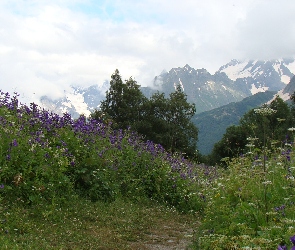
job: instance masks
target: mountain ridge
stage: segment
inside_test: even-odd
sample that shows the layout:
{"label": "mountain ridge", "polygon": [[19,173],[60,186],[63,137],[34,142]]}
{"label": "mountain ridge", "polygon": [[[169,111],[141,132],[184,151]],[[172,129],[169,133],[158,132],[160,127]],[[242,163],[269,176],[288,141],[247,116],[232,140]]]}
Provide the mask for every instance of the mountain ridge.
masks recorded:
{"label": "mountain ridge", "polygon": [[[183,67],[173,68],[168,71],[162,71],[160,75],[154,77],[152,87],[140,87],[145,96],[149,97],[157,91],[164,92],[166,96],[175,91],[176,85],[181,85],[183,91],[187,94],[188,102],[195,103],[197,112],[195,113],[201,113],[234,102],[240,101],[247,97],[259,92],[272,91],[282,91],[286,85],[286,80],[290,79],[295,73],[295,63],[294,59],[284,59],[268,61],[239,61],[234,59],[222,66],[214,74],[210,74],[206,69],[195,69],[187,64]],[[100,103],[105,97],[105,92],[109,86],[107,79],[101,86],[95,85],[85,88],[71,86],[73,91],[65,92],[65,97],[53,100],[44,95],[40,100],[42,107],[60,114],[67,112],[76,118],[81,114],[88,116],[94,109],[98,108]],[[289,94],[281,93],[287,98]]]}

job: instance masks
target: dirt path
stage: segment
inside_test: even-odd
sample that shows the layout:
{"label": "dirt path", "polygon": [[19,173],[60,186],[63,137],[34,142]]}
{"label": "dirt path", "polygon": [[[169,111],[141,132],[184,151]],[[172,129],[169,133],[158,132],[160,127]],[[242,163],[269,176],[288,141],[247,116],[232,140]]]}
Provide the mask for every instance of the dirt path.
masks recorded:
{"label": "dirt path", "polygon": [[179,223],[176,228],[175,222],[172,227],[169,225],[164,225],[160,228],[153,229],[149,234],[146,234],[144,242],[135,242],[132,244],[130,249],[135,250],[140,250],[138,249],[145,250],[188,250],[193,240],[194,233],[193,228],[190,227],[193,225],[188,225]]}

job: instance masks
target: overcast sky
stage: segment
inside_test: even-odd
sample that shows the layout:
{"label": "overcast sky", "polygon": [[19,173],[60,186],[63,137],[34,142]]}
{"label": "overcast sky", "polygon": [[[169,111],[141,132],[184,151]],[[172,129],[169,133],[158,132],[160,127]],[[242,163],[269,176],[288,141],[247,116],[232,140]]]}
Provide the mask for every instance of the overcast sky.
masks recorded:
{"label": "overcast sky", "polygon": [[141,0],[0,0],[0,89],[11,93],[15,91],[28,101],[36,101],[42,95],[59,98],[72,85],[88,86],[95,84],[102,84],[104,80],[109,79],[114,70],[118,68],[124,80],[132,76],[143,86],[151,84],[153,78],[164,70],[168,71],[174,67],[182,67],[187,64],[196,69],[205,68],[212,74],[232,59],[275,59],[285,57],[295,57],[295,0]]}

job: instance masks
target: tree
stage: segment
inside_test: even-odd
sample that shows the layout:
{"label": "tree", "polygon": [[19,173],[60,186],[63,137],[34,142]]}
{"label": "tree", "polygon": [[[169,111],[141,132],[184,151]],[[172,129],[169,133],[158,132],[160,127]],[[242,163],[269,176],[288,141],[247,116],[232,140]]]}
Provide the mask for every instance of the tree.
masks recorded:
{"label": "tree", "polygon": [[211,155],[209,158],[210,159],[209,163],[213,165],[220,162],[221,159],[226,157],[230,157],[230,158],[239,156],[240,154],[244,152],[245,146],[247,143],[247,138],[249,135],[249,131],[246,127],[242,126],[236,126],[234,125],[227,128],[226,131],[221,140],[214,145]]}
{"label": "tree", "polygon": [[91,117],[97,119],[100,117],[104,117],[104,119],[110,119],[112,122],[112,127],[125,129],[129,127],[133,128],[142,119],[144,110],[143,109],[143,105],[146,99],[140,90],[140,85],[131,77],[123,83],[120,75],[118,70],[116,69],[114,73],[111,77],[110,85],[110,89],[106,93],[106,100],[102,101],[100,106],[100,110],[96,110]]}
{"label": "tree", "polygon": [[271,143],[275,141],[283,143],[286,138],[286,134],[289,139],[291,135],[288,135],[288,128],[292,127],[293,118],[289,106],[278,96],[268,105],[263,105],[260,109],[267,109],[274,110],[267,115],[263,115],[259,112],[257,112],[258,109],[253,109],[248,112],[242,117],[238,126],[232,126],[228,128],[220,141],[215,144],[210,158],[214,160],[215,164],[225,157],[235,157],[242,153],[246,153],[249,149],[245,147],[250,142],[246,139],[250,137],[257,138],[256,142],[258,147],[266,145],[270,148]]}
{"label": "tree", "polygon": [[198,130],[196,126],[191,122],[191,118],[192,118],[196,111],[195,105],[187,102],[187,97],[185,93],[181,90],[181,86],[178,85],[175,92],[171,93],[168,104],[167,120],[169,129],[169,141],[168,139],[169,147],[172,152],[177,151],[181,151],[185,152],[190,155],[195,154],[196,149],[196,145],[198,138]]}
{"label": "tree", "polygon": [[254,109],[245,114],[242,118],[240,122],[241,125],[247,128],[250,132],[249,134],[254,137],[257,137],[262,144],[262,142],[265,135],[269,145],[273,140],[282,141],[285,139],[287,133],[288,128],[291,127],[293,122],[292,115],[290,108],[287,103],[285,103],[279,96],[275,96],[277,97],[268,105],[264,105],[260,108],[269,108],[275,111],[269,115],[263,116],[258,113]]}
{"label": "tree", "polygon": [[140,87],[134,79],[130,78],[123,83],[118,70],[111,76],[110,88],[106,93],[106,99],[101,102],[100,110],[97,110],[91,114],[91,118],[98,119],[111,120],[113,129],[125,129],[129,127],[133,130],[144,136],[145,140],[150,140],[161,145],[166,149],[173,153],[177,151],[182,153],[186,153],[187,157],[191,157],[195,156],[197,139],[198,139],[198,130],[190,120],[196,111],[194,104],[187,103],[187,97],[182,91],[180,86],[177,87],[176,91],[170,94],[169,98],[165,98],[164,93],[155,92],[149,100],[142,94]]}
{"label": "tree", "polygon": [[198,138],[198,129],[191,121],[191,119],[196,112],[195,105],[187,102],[187,96],[182,91],[180,86],[178,86],[175,92],[171,93],[167,99],[164,94],[158,92],[152,95],[146,106],[147,115],[145,120],[146,128],[145,132],[141,131],[146,137],[148,139],[160,144],[167,150],[173,152],[171,153],[178,152],[186,153],[187,157],[195,157],[196,151],[196,145]]}

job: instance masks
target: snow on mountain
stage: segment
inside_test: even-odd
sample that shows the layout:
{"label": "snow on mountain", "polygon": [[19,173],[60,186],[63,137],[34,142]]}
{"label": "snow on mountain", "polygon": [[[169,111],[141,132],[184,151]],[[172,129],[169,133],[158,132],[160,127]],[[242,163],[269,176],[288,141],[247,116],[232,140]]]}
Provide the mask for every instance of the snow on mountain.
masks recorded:
{"label": "snow on mountain", "polygon": [[251,77],[251,73],[248,71],[243,70],[248,63],[249,62],[241,62],[237,60],[232,60],[232,61],[225,65],[221,67],[220,66],[219,72],[224,72],[230,79],[234,81],[238,78],[240,78]]}
{"label": "snow on mountain", "polygon": [[78,118],[80,114],[81,116],[83,113],[86,117],[90,115],[93,110],[99,107],[100,103],[105,97],[105,92],[104,90],[108,89],[108,82],[106,82],[101,86],[95,85],[85,88],[71,86],[72,90],[65,93],[63,98],[53,100],[46,96],[41,97],[40,101],[43,108],[48,110],[53,111],[58,114],[61,115],[65,113],[69,113],[74,118]]}
{"label": "snow on mountain", "polygon": [[[66,107],[70,107],[69,108],[73,107],[76,111],[76,112],[80,114],[84,114],[85,116],[89,116],[91,112],[88,109],[88,107],[84,100],[84,96],[82,95],[86,92],[79,93],[75,93],[67,93],[66,96],[66,101],[61,103]],[[65,109],[62,111],[64,112],[67,110]]]}
{"label": "snow on mountain", "polygon": [[245,79],[250,88],[251,94],[255,94],[259,92],[263,92],[267,90],[274,91],[278,91],[282,89],[287,84],[288,84],[295,73],[295,59],[278,59],[280,60],[263,61],[259,60],[243,61],[233,60],[227,64],[221,67],[218,72],[224,72],[228,77],[234,81],[236,81],[239,79]]}
{"label": "snow on mountain", "polygon": [[229,103],[233,101],[239,101],[248,96],[248,92],[243,90],[243,88],[239,87],[237,88],[232,80],[228,78],[226,74],[222,72],[216,72],[213,76],[205,69],[194,69],[187,64],[183,67],[173,68],[168,72],[164,72],[154,78],[154,85],[159,87],[160,91],[165,93],[166,96],[175,91],[176,87],[180,85],[182,90],[186,93],[188,102],[196,104],[196,113],[198,113],[212,109]]}
{"label": "snow on mountain", "polygon": [[279,91],[277,93],[274,97],[274,98],[269,101],[268,103],[269,103],[273,100],[274,100],[276,96],[278,96],[284,100],[285,101],[286,101],[290,100],[291,94],[292,96],[295,92],[295,76],[293,76],[289,83],[286,86],[286,87]]}
{"label": "snow on mountain", "polygon": [[[291,77],[295,74],[295,59],[278,59],[280,60],[264,61],[258,61],[260,60],[252,61],[243,61],[233,60],[224,66],[220,67],[219,71],[227,74],[229,78],[235,81],[237,78],[254,77],[254,78],[262,75],[267,76],[266,73],[271,74],[270,69],[271,67],[277,72],[280,77],[282,82],[286,84],[290,82]],[[267,72],[264,71],[267,69]]]}
{"label": "snow on mountain", "polygon": [[[143,94],[148,98],[158,90],[165,93],[166,96],[175,91],[178,84],[187,95],[188,101],[195,104],[198,113],[213,109],[232,102],[236,102],[240,101],[244,98],[267,90],[276,92],[285,99],[289,99],[291,91],[287,89],[288,84],[295,73],[295,59],[278,59],[280,60],[262,61],[258,60],[244,61],[233,60],[219,68],[219,69],[213,76],[205,69],[194,69],[187,64],[183,67],[173,68],[168,72],[163,70],[160,75],[154,77],[154,85],[152,88],[148,87],[141,87]],[[52,100],[45,95],[40,100],[44,108],[60,114],[67,112],[71,114],[73,118],[77,118],[81,114],[88,116],[95,109],[99,107],[101,101],[105,99],[105,93],[109,88],[109,82],[105,81],[103,85],[94,85],[86,88],[72,87],[72,91],[66,92],[63,98]]]}

